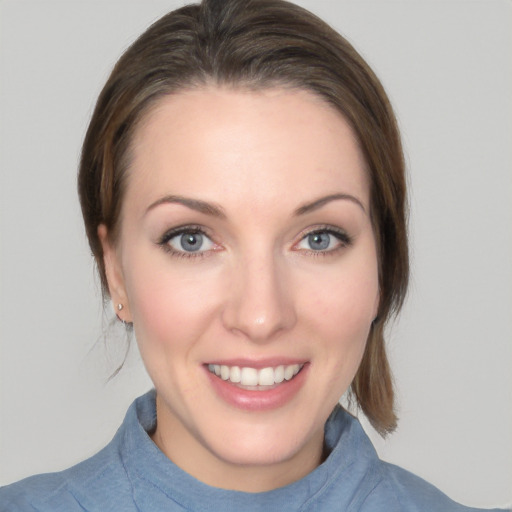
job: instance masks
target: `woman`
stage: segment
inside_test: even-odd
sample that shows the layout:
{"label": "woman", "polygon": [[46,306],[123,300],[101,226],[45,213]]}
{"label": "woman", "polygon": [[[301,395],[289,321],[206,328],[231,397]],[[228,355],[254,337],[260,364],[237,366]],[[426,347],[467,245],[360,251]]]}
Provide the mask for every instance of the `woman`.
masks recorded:
{"label": "woman", "polygon": [[391,380],[382,335],[387,320],[403,303],[408,274],[405,222],[405,188],[402,155],[394,117],[382,87],[366,64],[342,38],[303,10],[281,2],[205,2],[199,7],[184,7],[154,24],[121,58],[101,94],[84,143],[79,180],[79,191],[86,228],[105,294],[109,294],[120,321],[134,329],[140,352],[157,391],[136,401],[114,441],[98,455],[65,473],[40,477],[6,488],[0,496],[11,509],[76,510],[245,509],[277,508],[323,510],[464,510],[432,487],[401,469],[379,462],[358,423],[335,404],[350,385],[356,402],[380,433],[392,432],[396,424]]}

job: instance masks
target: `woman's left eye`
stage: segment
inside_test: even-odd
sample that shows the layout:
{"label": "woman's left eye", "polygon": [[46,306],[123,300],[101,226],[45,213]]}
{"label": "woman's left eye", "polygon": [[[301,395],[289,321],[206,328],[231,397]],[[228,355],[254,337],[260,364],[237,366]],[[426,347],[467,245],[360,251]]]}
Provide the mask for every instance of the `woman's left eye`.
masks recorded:
{"label": "woman's left eye", "polygon": [[297,245],[297,248],[313,252],[327,252],[332,251],[338,248],[346,246],[350,244],[350,239],[346,234],[326,229],[321,230],[317,230],[309,233],[303,237]]}

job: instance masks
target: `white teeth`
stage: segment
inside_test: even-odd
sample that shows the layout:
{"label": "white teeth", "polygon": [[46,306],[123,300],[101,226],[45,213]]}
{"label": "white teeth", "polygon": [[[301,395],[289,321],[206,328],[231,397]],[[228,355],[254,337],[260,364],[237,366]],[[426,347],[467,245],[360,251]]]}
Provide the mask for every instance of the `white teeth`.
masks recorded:
{"label": "white teeth", "polygon": [[269,367],[267,368],[262,369],[259,371],[258,384],[261,386],[269,386],[274,384],[274,372],[273,368]]}
{"label": "white teeth", "polygon": [[294,372],[293,366],[289,365],[291,366],[287,366],[284,371],[284,376],[285,380],[291,380],[291,379],[293,376],[293,370]]}
{"label": "white teeth", "polygon": [[220,368],[221,378],[224,380],[228,380],[230,376],[230,369],[228,366],[222,365]]}
{"label": "white teeth", "polygon": [[235,366],[233,367],[231,367],[229,380],[234,383],[239,383],[241,380],[241,371],[239,367]]}
{"label": "white teeth", "polygon": [[300,371],[303,365],[298,364],[288,365],[280,365],[276,367],[267,367],[259,370],[249,367],[244,367],[210,364],[208,370],[224,380],[228,380],[234,383],[239,383],[244,386],[271,386],[282,383],[285,380],[289,381]]}
{"label": "white teeth", "polygon": [[243,385],[248,386],[254,386],[258,385],[258,370],[251,368],[245,367],[241,369],[241,379],[240,383]]}

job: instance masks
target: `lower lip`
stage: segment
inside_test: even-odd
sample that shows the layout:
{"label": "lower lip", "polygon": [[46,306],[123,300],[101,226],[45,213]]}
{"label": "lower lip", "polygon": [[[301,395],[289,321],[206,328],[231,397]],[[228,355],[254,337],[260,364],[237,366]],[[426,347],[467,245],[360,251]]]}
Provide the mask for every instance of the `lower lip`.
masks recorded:
{"label": "lower lip", "polygon": [[229,381],[225,381],[209,371],[206,366],[205,369],[215,392],[227,403],[239,409],[250,411],[262,411],[269,410],[281,407],[290,402],[299,391],[305,382],[309,366],[307,363],[295,377],[288,381],[284,381],[280,384],[272,388],[265,390],[248,390],[238,387]]}

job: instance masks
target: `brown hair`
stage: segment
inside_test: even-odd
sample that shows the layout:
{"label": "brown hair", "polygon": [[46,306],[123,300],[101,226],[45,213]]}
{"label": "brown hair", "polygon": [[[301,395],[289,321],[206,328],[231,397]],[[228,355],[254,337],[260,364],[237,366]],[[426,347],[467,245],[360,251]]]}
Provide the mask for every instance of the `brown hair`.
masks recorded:
{"label": "brown hair", "polygon": [[98,267],[104,294],[108,293],[102,249],[97,232],[98,225],[104,223],[114,241],[117,233],[126,175],[130,160],[130,143],[136,126],[156,101],[165,95],[209,84],[249,89],[259,89],[279,86],[303,89],[317,94],[341,113],[352,126],[365,157],[370,183],[371,213],[379,257],[380,302],[379,315],[372,325],[362,362],[351,387],[354,398],[375,428],[382,434],[392,431],[396,425],[393,402],[393,386],[385,351],[383,332],[386,322],[402,306],[408,282],[408,254],[406,220],[406,191],[403,155],[396,120],[382,85],[362,58],[345,39],[324,22],[304,9],[283,0],[205,0],[199,5],[189,5],[173,11],[157,21],[131,45],[118,61],[99,97],[84,141],[78,179],[78,188],[88,239]]}

